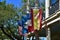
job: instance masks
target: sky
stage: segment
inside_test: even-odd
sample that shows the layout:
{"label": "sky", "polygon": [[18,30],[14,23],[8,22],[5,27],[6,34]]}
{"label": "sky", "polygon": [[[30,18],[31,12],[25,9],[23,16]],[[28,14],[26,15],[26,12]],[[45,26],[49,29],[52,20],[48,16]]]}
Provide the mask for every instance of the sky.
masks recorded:
{"label": "sky", "polygon": [[[23,3],[22,4],[22,0],[6,0],[6,4],[14,4],[14,7],[22,7]],[[0,2],[2,1],[4,0],[0,0]]]}
{"label": "sky", "polygon": [[22,0],[6,0],[6,3],[9,4],[14,4],[15,8],[17,6],[18,7],[22,7]]}
{"label": "sky", "polygon": [[[21,8],[23,4],[22,1],[23,0],[6,0],[6,3],[9,4],[14,4],[15,7],[17,7]],[[56,0],[52,0],[51,2],[52,4],[56,2]],[[40,0],[40,2],[43,2],[43,0]],[[3,0],[0,0],[1,1]]]}

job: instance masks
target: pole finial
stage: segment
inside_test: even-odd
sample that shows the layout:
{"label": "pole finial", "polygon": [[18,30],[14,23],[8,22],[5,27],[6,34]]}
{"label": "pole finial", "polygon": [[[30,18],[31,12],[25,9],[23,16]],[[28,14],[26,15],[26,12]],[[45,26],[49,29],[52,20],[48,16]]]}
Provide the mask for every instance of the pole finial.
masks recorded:
{"label": "pole finial", "polygon": [[35,0],[35,7],[38,7],[38,0]]}

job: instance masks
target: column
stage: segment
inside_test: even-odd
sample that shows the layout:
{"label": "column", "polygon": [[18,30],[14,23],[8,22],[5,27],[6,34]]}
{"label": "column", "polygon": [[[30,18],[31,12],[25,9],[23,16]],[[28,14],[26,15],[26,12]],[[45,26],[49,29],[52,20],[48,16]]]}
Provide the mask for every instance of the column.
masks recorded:
{"label": "column", "polygon": [[59,1],[59,11],[60,9],[60,0]]}
{"label": "column", "polygon": [[[50,0],[45,0],[45,19],[49,17],[49,12]],[[47,31],[46,29],[47,33],[46,31],[47,37],[46,35],[47,39],[47,40],[51,40],[50,35],[50,29],[47,24],[46,22],[46,24],[47,28],[46,26]]]}
{"label": "column", "polygon": [[45,18],[48,18],[49,16],[49,10],[50,0],[45,0]]}
{"label": "column", "polygon": [[50,28],[47,28],[47,37],[46,35],[47,39],[47,40],[51,40],[50,35]]}

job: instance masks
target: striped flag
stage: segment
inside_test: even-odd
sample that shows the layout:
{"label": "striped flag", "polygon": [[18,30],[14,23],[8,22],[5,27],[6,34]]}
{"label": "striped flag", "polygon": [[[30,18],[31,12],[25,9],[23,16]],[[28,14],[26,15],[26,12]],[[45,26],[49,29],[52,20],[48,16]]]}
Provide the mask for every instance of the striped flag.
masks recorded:
{"label": "striped flag", "polygon": [[40,29],[42,29],[42,9],[40,9],[39,12],[39,16],[40,24],[39,22],[40,26]]}
{"label": "striped flag", "polygon": [[31,18],[32,22],[31,20],[32,24],[32,28],[29,28],[35,30],[40,30],[42,27],[42,9],[31,9]]}
{"label": "striped flag", "polygon": [[22,27],[20,26],[19,25],[18,30],[19,35],[22,35]]}
{"label": "striped flag", "polygon": [[27,27],[25,23],[27,20],[26,15],[22,16],[22,19],[20,20],[18,20],[18,31],[19,35],[26,36],[26,35],[28,32],[28,31]]}
{"label": "striped flag", "polygon": [[19,35],[26,36],[27,36],[28,30],[28,29],[23,27],[19,25],[18,27],[18,31]]}
{"label": "striped flag", "polygon": [[32,15],[33,11],[32,8],[30,12],[31,14],[30,13],[31,17],[29,24],[30,22],[30,25],[28,25],[28,32],[30,32],[34,31],[33,22],[33,13]]}

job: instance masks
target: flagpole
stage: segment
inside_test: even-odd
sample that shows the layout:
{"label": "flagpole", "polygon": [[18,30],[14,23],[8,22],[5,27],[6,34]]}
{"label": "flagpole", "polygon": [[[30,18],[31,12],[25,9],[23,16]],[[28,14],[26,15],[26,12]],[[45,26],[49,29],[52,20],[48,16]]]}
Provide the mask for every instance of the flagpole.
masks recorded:
{"label": "flagpole", "polygon": [[[50,0],[45,0],[45,13],[46,11],[45,15],[45,19],[49,17],[49,12]],[[47,40],[51,40],[50,35],[50,28],[48,26],[46,21],[45,20],[46,24],[45,22],[46,26],[46,32],[47,36],[46,34]]]}
{"label": "flagpole", "polygon": [[[26,5],[26,9],[27,9],[26,13],[29,14],[29,0],[27,0]],[[23,40],[27,40],[28,35],[24,34],[27,36],[23,36]],[[28,24],[27,25],[28,27]]]}
{"label": "flagpole", "polygon": [[30,9],[29,8],[29,0],[27,0],[27,4],[26,2],[27,6],[26,4],[27,11],[27,15],[28,14]]}

